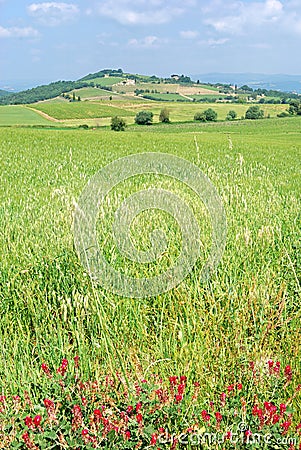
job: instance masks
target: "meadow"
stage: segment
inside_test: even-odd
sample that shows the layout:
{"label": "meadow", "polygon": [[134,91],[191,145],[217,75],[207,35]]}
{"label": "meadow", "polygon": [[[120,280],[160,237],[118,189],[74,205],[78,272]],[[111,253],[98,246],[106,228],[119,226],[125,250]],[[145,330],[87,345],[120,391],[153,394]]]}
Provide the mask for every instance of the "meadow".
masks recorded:
{"label": "meadow", "polygon": [[[81,362],[81,381],[102,380],[119,372],[122,381],[113,389],[119,401],[118,386],[149,379],[153,373],[165,380],[172,376],[186,375],[187,385],[195,383],[201,404],[209,406],[209,401],[236,383],[245,386],[244,401],[251,404],[254,392],[263,400],[287,405],[288,411],[294,414],[294,428],[301,420],[301,399],[295,392],[295,384],[280,384],[278,371],[270,384],[264,384],[258,393],[269,360],[282,367],[291,366],[294,383],[301,378],[300,300],[301,266],[300,214],[301,134],[301,117],[206,124],[190,123],[128,127],[125,132],[117,133],[104,128],[86,130],[11,128],[0,127],[0,250],[0,392],[7,397],[17,394],[24,399],[24,389],[32,399],[31,414],[43,414],[43,397],[52,395],[49,378],[42,376],[41,363],[53,368],[59,367],[63,358],[71,362],[76,354]],[[89,179],[106,164],[124,156],[145,152],[161,152],[182,157],[198,166],[214,184],[223,202],[227,218],[227,244],[221,263],[208,281],[203,281],[200,272],[210,244],[210,222],[202,205],[187,188],[168,179],[142,175],[121,184],[109,197],[98,219],[99,242],[108,260],[120,268],[123,262],[111,238],[110,227],[115,208],[127,195],[155,184],[180,193],[195,208],[203,235],[204,253],[190,274],[173,290],[156,296],[137,299],[118,296],[91,282],[74,249],[73,234],[73,214],[78,197]],[[169,217],[143,213],[132,232],[138,246],[147,246],[149,233],[156,226],[161,226],[172,235],[170,253],[159,262],[163,268],[176,258],[178,234],[175,224]],[[25,417],[23,413],[11,428],[5,428],[7,417],[0,422],[0,436],[19,435]],[[47,105],[40,110],[62,117],[58,104]],[[250,361],[261,376],[259,383],[247,375]],[[171,114],[183,117],[185,106],[172,105]],[[181,412],[183,421],[193,413],[190,401]],[[129,270],[141,277],[141,268],[131,265]],[[80,102],[69,106],[79,112],[85,104]],[[232,105],[214,105],[221,111],[232,109]],[[79,439],[89,435],[78,426]],[[173,426],[179,430],[181,424],[175,419]],[[76,391],[70,388],[69,401]],[[102,106],[93,102],[93,110]],[[247,105],[239,105],[242,114]],[[180,408],[176,402],[172,414]],[[232,407],[240,410],[242,402]],[[244,419],[251,421],[252,413]],[[278,111],[279,105],[271,105]]]}

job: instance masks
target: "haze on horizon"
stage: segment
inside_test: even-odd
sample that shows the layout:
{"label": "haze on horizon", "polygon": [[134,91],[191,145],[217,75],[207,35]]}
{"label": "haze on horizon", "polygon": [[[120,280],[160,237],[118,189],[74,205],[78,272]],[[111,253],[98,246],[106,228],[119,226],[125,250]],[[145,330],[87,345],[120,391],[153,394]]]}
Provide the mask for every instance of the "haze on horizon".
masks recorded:
{"label": "haze on horizon", "polygon": [[172,73],[195,74],[214,72],[246,73],[272,73],[301,74],[301,61],[299,57],[301,38],[301,0],[230,0],[226,2],[219,0],[180,0],[84,0],[34,2],[30,0],[20,0],[16,3],[8,0],[0,0],[0,46],[1,70],[0,81],[28,81],[38,80],[46,83],[60,79],[75,79],[106,67],[121,68],[132,73],[155,74],[159,76],[168,76]]}

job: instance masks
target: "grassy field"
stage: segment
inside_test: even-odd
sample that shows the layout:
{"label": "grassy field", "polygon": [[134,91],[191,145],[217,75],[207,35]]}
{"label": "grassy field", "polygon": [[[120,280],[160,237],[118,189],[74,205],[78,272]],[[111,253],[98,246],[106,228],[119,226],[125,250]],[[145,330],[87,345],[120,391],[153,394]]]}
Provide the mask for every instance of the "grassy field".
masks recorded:
{"label": "grassy field", "polygon": [[60,120],[67,119],[77,119],[96,118],[100,118],[111,117],[117,115],[124,117],[135,115],[133,112],[123,108],[116,107],[106,104],[89,101],[89,102],[82,101],[80,102],[68,102],[42,103],[30,105],[34,108],[45,113],[50,116]]}
{"label": "grassy field", "polygon": [[[65,102],[57,101],[51,102],[49,101],[31,105],[32,108],[39,110],[58,120],[64,121],[73,119],[82,119],[86,124],[85,119],[102,118],[109,118],[116,115],[127,118],[129,124],[134,122],[134,117],[138,111],[146,109],[153,112],[155,122],[159,120],[159,115],[162,108],[167,107],[170,112],[170,119],[174,122],[183,122],[192,120],[196,112],[201,112],[210,107],[214,109],[218,115],[218,120],[224,120],[229,110],[235,110],[239,119],[243,116],[250,105],[244,104],[230,104],[222,103],[214,104],[183,102],[158,102],[140,98],[141,99],[132,101],[128,98],[109,101],[98,101]],[[262,108],[266,116],[275,117],[278,113],[287,109],[287,105],[263,105]]]}
{"label": "grassy field", "polygon": [[[301,378],[300,300],[301,294],[300,184],[301,162],[301,117],[294,118],[208,123],[155,124],[150,127],[132,126],[119,133],[104,129],[85,130],[16,128],[0,127],[0,250],[0,407],[10,395],[29,393],[34,406],[26,406],[30,414],[45,414],[43,403],[45,397],[54,399],[53,380],[41,376],[41,364],[46,362],[49,367],[59,367],[63,358],[80,357],[82,380],[104,380],[106,375],[118,373],[134,381],[151,378],[153,372],[164,380],[173,375],[186,374],[189,383],[198,381],[198,398],[205,407],[232,383],[241,382],[245,390],[245,399],[250,406],[256,391],[262,401],[275,401],[278,406],[290,396],[289,407],[301,421],[301,401],[290,384],[283,390],[277,377],[268,385],[257,385],[246,373],[250,360],[262,375],[268,360],[279,361],[281,368],[289,364],[295,381]],[[177,260],[182,236],[174,219],[160,210],[143,211],[133,223],[131,237],[140,251],[148,248],[150,233],[156,228],[162,228],[168,236],[168,248],[156,263],[140,264],[129,261],[121,255],[112,236],[112,227],[115,211],[129,195],[156,186],[174,192],[192,207],[201,231],[202,249],[200,258],[189,275],[174,289],[156,296],[136,299],[115,295],[98,284],[92,284],[75,251],[73,232],[73,214],[80,194],[90,178],[108,163],[125,156],[145,152],[161,152],[181,157],[195,164],[214,184],[223,202],[227,218],[227,240],[223,260],[207,282],[201,278],[201,269],[210,249],[211,235],[210,219],[202,203],[186,185],[169,177],[145,174],[129,178],[111,191],[100,208],[97,223],[97,240],[102,252],[113,267],[137,277],[162,272]],[[10,448],[11,436],[21,436],[26,413],[6,413],[0,408],[0,448]],[[82,393],[69,386],[55,400],[63,404],[62,428],[75,403],[81,402]],[[180,429],[192,412],[189,401],[180,414],[179,405],[170,406],[172,415],[178,412],[173,427]],[[97,408],[103,401],[93,396]],[[225,112],[229,105],[216,105]],[[78,432],[78,442],[82,442],[81,427]],[[82,107],[84,101],[70,105]],[[233,409],[228,419],[233,423]],[[122,403],[122,395],[116,398]]]}
{"label": "grassy field", "polygon": [[[86,376],[98,376],[108,370],[128,369],[140,376],[151,366],[162,374],[183,373],[200,380],[202,392],[216,391],[231,381],[234,372],[239,377],[242,363],[251,360],[258,362],[270,358],[291,364],[300,375],[300,226],[300,197],[301,143],[300,118],[199,126],[199,124],[147,128],[135,127],[121,134],[108,131],[1,129],[0,151],[3,168],[0,175],[0,246],[2,253],[0,265],[1,347],[0,390],[15,392],[20,385],[26,386],[35,396],[39,387],[30,381],[38,378],[39,363],[44,360],[57,365],[61,357],[79,354],[82,360]],[[142,152],[164,152],[180,156],[196,164],[214,183],[224,203],[228,224],[228,235],[226,251],[217,272],[207,284],[200,281],[198,265],[187,279],[172,291],[154,298],[135,300],[116,296],[100,288],[93,288],[74,251],[72,229],[72,216],[76,199],[91,176],[109,162],[126,155]],[[121,187],[111,198],[107,214],[122,196],[151,182],[142,178]],[[142,230],[148,229],[147,216],[142,223]]]}
{"label": "grassy field", "polygon": [[49,121],[37,113],[38,112],[33,111],[26,107],[22,106],[0,106],[0,126],[15,125],[46,125]]}

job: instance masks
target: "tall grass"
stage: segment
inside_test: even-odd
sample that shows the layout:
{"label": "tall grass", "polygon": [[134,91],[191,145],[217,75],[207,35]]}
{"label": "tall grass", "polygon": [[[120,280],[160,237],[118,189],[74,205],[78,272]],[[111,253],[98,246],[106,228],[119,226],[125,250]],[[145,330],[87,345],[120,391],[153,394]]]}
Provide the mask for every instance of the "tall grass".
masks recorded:
{"label": "tall grass", "polygon": [[[85,377],[98,377],[106,371],[128,371],[140,378],[153,371],[166,376],[184,373],[200,382],[201,395],[207,396],[209,392],[220,392],[224,385],[239,377],[246,362],[250,360],[260,364],[270,358],[292,366],[294,373],[300,376],[300,274],[301,270],[300,203],[301,136],[296,127],[300,125],[298,119],[272,120],[248,123],[199,127],[193,124],[179,129],[175,126],[142,129],[138,128],[121,134],[108,131],[60,131],[17,129],[1,129],[0,216],[0,392],[15,393],[24,385],[34,397],[43,387],[38,368],[43,361],[58,367],[62,357],[80,356]],[[200,278],[200,263],[176,289],[156,297],[137,300],[115,296],[99,286],[93,286],[78,259],[73,246],[72,221],[75,201],[91,176],[104,165],[124,155],[149,151],[175,154],[195,163],[213,182],[224,202],[228,224],[227,244],[223,259],[215,275],[205,284]],[[133,180],[122,193],[129,194],[136,184]],[[148,217],[144,216],[140,225],[147,225]],[[198,144],[199,156],[196,151],[194,135]],[[205,244],[207,226],[203,225]],[[300,401],[296,399],[296,409],[300,409]],[[117,191],[113,201],[119,199]]]}

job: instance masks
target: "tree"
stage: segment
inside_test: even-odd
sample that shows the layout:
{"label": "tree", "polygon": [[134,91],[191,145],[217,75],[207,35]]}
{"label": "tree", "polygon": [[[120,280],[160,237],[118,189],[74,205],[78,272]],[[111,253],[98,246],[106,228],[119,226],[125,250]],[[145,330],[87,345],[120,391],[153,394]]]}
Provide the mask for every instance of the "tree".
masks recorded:
{"label": "tree", "polygon": [[236,111],[232,110],[230,110],[227,115],[226,118],[226,120],[234,120],[237,116],[237,115]]}
{"label": "tree", "polygon": [[170,123],[169,112],[170,111],[166,108],[163,108],[160,113],[159,117],[159,121],[163,123]]}
{"label": "tree", "polygon": [[111,123],[111,130],[116,131],[124,131],[126,126],[126,123],[124,119],[117,116],[113,117],[112,116]]}
{"label": "tree", "polygon": [[73,92],[72,95],[72,99],[74,102],[76,98],[75,97],[75,92]]}
{"label": "tree", "polygon": [[248,119],[260,119],[264,117],[264,111],[260,109],[258,105],[254,105],[254,106],[249,107],[245,114],[245,118]]}
{"label": "tree", "polygon": [[81,97],[79,95],[77,99],[79,101],[81,101]]}
{"label": "tree", "polygon": [[299,114],[297,115],[301,114],[301,109],[299,100],[295,99],[294,99],[290,101],[289,104],[290,105],[288,111],[290,115],[294,115]]}
{"label": "tree", "polygon": [[151,125],[153,120],[153,113],[150,111],[141,111],[137,113],[135,119],[135,123],[141,125]]}

